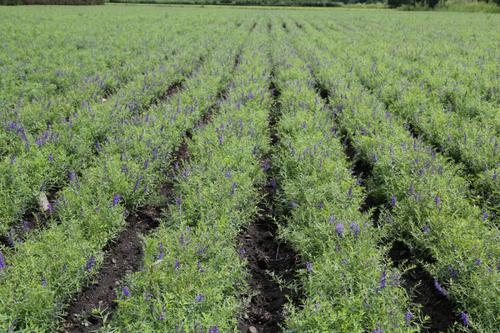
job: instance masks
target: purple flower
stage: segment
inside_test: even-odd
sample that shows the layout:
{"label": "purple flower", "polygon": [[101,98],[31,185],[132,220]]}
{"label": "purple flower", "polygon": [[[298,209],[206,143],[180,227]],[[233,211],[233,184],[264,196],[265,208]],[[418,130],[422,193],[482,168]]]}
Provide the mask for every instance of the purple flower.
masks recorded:
{"label": "purple flower", "polygon": [[348,259],[345,259],[345,258],[341,260],[341,262],[343,265],[347,265],[348,263]]}
{"label": "purple flower", "polygon": [[49,157],[49,161],[52,162],[54,161],[54,158],[53,153],[50,153]]}
{"label": "purple flower", "polygon": [[149,159],[146,159],[143,165],[144,169],[148,169],[149,165]]}
{"label": "purple flower", "polygon": [[396,204],[397,202],[397,199],[395,195],[392,195],[391,200],[391,204],[393,208]]}
{"label": "purple flower", "polygon": [[47,284],[47,282],[45,278],[42,278],[41,283],[42,287],[45,288],[46,288]]}
{"label": "purple flower", "polygon": [[165,255],[163,247],[163,243],[161,242],[160,241],[159,248],[159,254],[157,258],[157,260],[159,260],[163,259],[163,258]]}
{"label": "purple flower", "polygon": [[141,175],[139,175],[136,181],[134,186],[133,193],[135,193],[139,187],[140,183],[143,178],[143,176]]}
{"label": "purple flower", "polygon": [[359,224],[355,223],[357,222],[353,222],[350,224],[350,228],[351,230],[354,234],[356,237],[360,232],[360,228]]}
{"label": "purple flower", "polygon": [[481,266],[482,261],[480,259],[476,259],[475,262],[475,264],[479,266],[480,264]]}
{"label": "purple flower", "polygon": [[180,206],[182,204],[182,200],[181,197],[177,197],[175,201],[176,203],[176,205]]}
{"label": "purple flower", "polygon": [[450,273],[451,278],[457,278],[458,276],[458,272],[450,265],[448,265],[448,269]]}
{"label": "purple flower", "polygon": [[126,286],[124,287],[123,288],[123,294],[127,297],[131,296],[130,295],[130,292],[128,287]]}
{"label": "purple flower", "polygon": [[180,263],[177,259],[175,262],[174,270],[178,271],[176,270],[180,269]]}
{"label": "purple flower", "polygon": [[2,252],[0,250],[0,271],[4,269],[6,266],[5,259]]}
{"label": "purple flower", "polygon": [[411,312],[407,312],[404,317],[406,324],[407,325],[409,325],[414,316]]}
{"label": "purple flower", "polygon": [[276,179],[274,178],[272,178],[271,181],[271,187],[274,189],[276,189],[277,185]]}
{"label": "purple flower", "polygon": [[225,175],[225,178],[231,178],[232,176],[231,171],[227,171]]}
{"label": "purple flower", "polygon": [[86,264],[86,268],[87,272],[90,272],[92,268],[95,264],[95,259],[93,255],[91,255],[91,256],[87,262]]}
{"label": "purple flower", "polygon": [[487,220],[489,216],[487,212],[485,211],[483,211],[483,216],[482,220],[485,221]]}
{"label": "purple flower", "polygon": [[202,294],[198,294],[195,299],[197,303],[198,302],[201,302],[205,300],[205,296]]}
{"label": "purple flower", "polygon": [[380,289],[385,289],[386,287],[386,276],[387,276],[385,271],[381,274],[380,283]]}
{"label": "purple flower", "polygon": [[342,223],[338,223],[335,228],[337,233],[339,236],[343,236],[344,231],[344,227]]}
{"label": "purple flower", "polygon": [[352,193],[353,189],[351,185],[348,190],[348,197],[351,198],[352,198]]}
{"label": "purple flower", "polygon": [[113,200],[113,206],[115,206],[119,203],[121,199],[121,195],[117,194],[115,194]]}
{"label": "purple flower", "polygon": [[446,297],[448,294],[448,293],[440,284],[437,280],[438,279],[434,279],[434,285],[437,291],[442,295]]}
{"label": "purple flower", "polygon": [[374,330],[373,329],[372,333],[383,333],[382,329],[378,328]]}
{"label": "purple flower", "polygon": [[459,317],[460,315],[460,319],[463,325],[467,327],[468,325],[469,327],[469,317],[467,313],[465,312],[460,312]]}
{"label": "purple flower", "polygon": [[262,168],[264,172],[267,172],[270,168],[270,164],[268,160],[264,160],[262,163]]}
{"label": "purple flower", "polygon": [[430,227],[426,225],[426,227],[425,225],[422,229],[422,232],[426,234],[430,232]]}
{"label": "purple flower", "polygon": [[329,223],[332,224],[335,222],[335,216],[334,215],[330,215],[329,219]]}
{"label": "purple flower", "polygon": [[203,273],[204,272],[206,271],[204,270],[200,261],[199,262],[198,260],[197,265],[199,272]]}
{"label": "purple flower", "polygon": [[435,197],[435,203],[438,208],[440,206],[440,202],[441,202],[440,198],[437,194]]}
{"label": "purple flower", "polygon": [[313,266],[311,262],[307,262],[305,263],[306,267],[306,268],[308,272],[312,272],[313,270]]}
{"label": "purple flower", "polygon": [[218,326],[212,326],[214,327],[209,327],[208,333],[219,333],[219,329]]}
{"label": "purple flower", "polygon": [[233,182],[232,185],[230,192],[231,195],[234,195],[236,187],[237,187],[237,183],[235,182]]}
{"label": "purple flower", "polygon": [[492,178],[494,182],[495,180],[496,182],[497,177],[497,173],[496,170],[494,170]]}

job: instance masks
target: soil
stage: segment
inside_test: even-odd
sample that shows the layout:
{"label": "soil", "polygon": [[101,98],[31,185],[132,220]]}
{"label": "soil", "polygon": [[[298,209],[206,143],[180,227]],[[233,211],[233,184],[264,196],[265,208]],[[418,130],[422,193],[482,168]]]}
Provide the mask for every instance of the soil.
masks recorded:
{"label": "soil", "polygon": [[[261,333],[278,332],[285,318],[284,307],[290,300],[297,305],[300,298],[296,291],[291,289],[291,285],[296,278],[296,272],[301,259],[290,245],[278,239],[276,196],[277,186],[273,186],[276,173],[268,156],[262,159],[262,165],[266,167],[268,175],[267,183],[260,189],[262,199],[259,204],[259,212],[254,221],[243,229],[238,239],[240,246],[240,253],[246,258],[251,275],[248,282],[251,288],[250,301],[244,314],[239,320],[238,325],[240,332]],[[279,138],[276,129],[280,114],[279,91],[272,80],[269,88],[273,98],[273,105],[269,117],[269,130],[272,147],[279,144]],[[282,285],[272,278],[272,274],[283,281]],[[271,78],[275,78],[275,73],[271,70]]]}
{"label": "soil", "polygon": [[[241,332],[255,332],[264,333],[278,332],[280,325],[284,319],[283,308],[290,298],[294,298],[293,291],[286,285],[294,280],[296,268],[298,267],[299,258],[293,249],[287,244],[277,240],[277,226],[274,220],[274,211],[267,201],[272,199],[272,193],[268,186],[262,190],[262,195],[266,198],[260,205],[261,213],[254,222],[247,226],[242,232],[239,237],[242,253],[247,260],[251,275],[249,282],[253,294],[245,315],[239,320],[238,327]],[[285,286],[281,286],[271,278],[269,271],[285,281]]]}
{"label": "soil", "polygon": [[149,208],[127,218],[127,228],[123,231],[115,242],[109,245],[106,250],[107,254],[101,269],[94,279],[95,283],[83,289],[79,296],[70,306],[64,327],[64,332],[72,333],[83,332],[91,332],[102,326],[103,323],[101,318],[92,314],[92,310],[96,308],[109,312],[116,307],[115,299],[117,298],[116,291],[120,286],[119,282],[126,274],[140,270],[143,256],[142,244],[140,236],[158,225],[155,219],[159,213],[158,209]]}
{"label": "soil", "polygon": [[422,313],[430,317],[430,321],[426,323],[425,327],[423,331],[429,333],[446,332],[451,325],[458,320],[454,310],[455,306],[448,298],[441,294],[436,290],[432,276],[423,269],[422,266],[415,261],[415,256],[407,246],[401,242],[394,242],[393,246],[389,252],[389,256],[396,267],[400,267],[404,263],[416,266],[403,274],[402,278],[403,286],[410,294],[413,303],[422,305]]}

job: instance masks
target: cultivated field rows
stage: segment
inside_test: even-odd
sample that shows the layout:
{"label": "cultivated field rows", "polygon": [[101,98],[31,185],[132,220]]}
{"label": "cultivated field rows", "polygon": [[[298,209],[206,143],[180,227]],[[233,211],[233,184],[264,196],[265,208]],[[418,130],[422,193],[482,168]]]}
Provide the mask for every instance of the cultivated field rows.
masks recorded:
{"label": "cultivated field rows", "polygon": [[[92,8],[2,8],[0,68],[0,332],[434,332],[495,332],[498,328],[500,252],[498,226],[500,161],[498,147],[500,123],[498,79],[499,19],[491,15],[389,13],[384,11],[322,11],[106,6],[99,11]],[[480,26],[481,33],[471,32],[470,25]]]}

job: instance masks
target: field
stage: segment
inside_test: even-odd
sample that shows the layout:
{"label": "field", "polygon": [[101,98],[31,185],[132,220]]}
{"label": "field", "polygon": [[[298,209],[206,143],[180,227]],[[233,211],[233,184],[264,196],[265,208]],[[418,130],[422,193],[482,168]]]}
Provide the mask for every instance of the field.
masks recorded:
{"label": "field", "polygon": [[384,10],[235,8],[129,5],[107,5],[103,7],[0,7],[0,332],[375,332],[499,332],[500,323],[500,255],[498,223],[500,197],[499,108],[500,17],[494,14],[412,13]]}

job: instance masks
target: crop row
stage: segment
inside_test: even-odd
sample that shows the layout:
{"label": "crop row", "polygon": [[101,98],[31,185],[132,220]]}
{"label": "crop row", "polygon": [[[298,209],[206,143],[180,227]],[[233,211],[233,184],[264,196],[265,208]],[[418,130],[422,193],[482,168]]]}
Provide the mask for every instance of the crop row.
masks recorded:
{"label": "crop row", "polygon": [[[142,119],[142,114],[163,95],[170,93],[167,89],[184,80],[186,76],[198,67],[200,58],[205,58],[220,41],[219,32],[225,31],[226,26],[222,26],[203,42],[206,46],[200,49],[198,45],[204,38],[201,34],[192,32],[189,38],[180,38],[176,43],[175,55],[165,61],[155,64],[153,70],[144,74],[139,74],[122,88],[105,103],[95,102],[86,105],[60,123],[56,123],[29,148],[5,157],[0,161],[0,203],[0,234],[3,235],[13,227],[18,229],[22,217],[36,205],[40,192],[50,192],[61,188],[67,184],[71,174],[78,175],[104,157],[100,156],[104,144],[110,140],[109,135],[115,132],[124,124]],[[30,145],[32,139],[25,135],[22,125],[18,124],[11,132],[19,137],[23,145]],[[14,234],[9,238],[15,238]]]}
{"label": "crop row", "polygon": [[[300,45],[300,52],[312,66],[321,85],[328,90],[330,103],[334,106],[339,125],[351,140],[359,159],[372,167],[371,185],[375,194],[383,198],[392,209],[383,215],[383,219],[396,237],[401,237],[403,241],[429,255],[431,259],[423,263],[435,279],[436,290],[458,302],[458,309],[465,325],[481,331],[492,331],[496,325],[495,312],[498,307],[497,262],[500,254],[497,247],[498,231],[485,220],[480,209],[472,204],[467,198],[468,182],[458,174],[458,167],[417,138],[413,138],[402,120],[389,111],[381,101],[367,90],[352,69],[354,65],[342,54],[349,49],[340,44],[329,43],[326,37],[309,30],[307,38],[316,42]],[[301,31],[295,34],[298,45],[305,37]]]}
{"label": "crop row", "polygon": [[125,332],[157,332],[161,331],[196,332],[229,332],[235,330],[237,316],[244,306],[242,295],[247,291],[245,262],[236,249],[235,244],[240,228],[251,221],[257,213],[256,209],[260,194],[256,189],[264,182],[264,175],[259,158],[269,150],[269,137],[267,121],[271,100],[268,89],[270,65],[264,51],[266,41],[259,32],[265,28],[265,23],[260,22],[244,48],[229,90],[209,123],[197,130],[188,144],[189,159],[179,171],[175,188],[176,202],[171,205],[154,234],[145,238],[144,270],[126,277],[127,293],[120,293],[118,309],[109,328]]}
{"label": "crop row", "polygon": [[[497,108],[492,105],[488,106],[491,111],[480,109],[476,112],[482,115],[491,114],[485,121],[473,119],[461,112],[458,107],[449,110],[448,106],[449,102],[436,91],[436,87],[428,85],[426,79],[403,74],[413,67],[413,63],[404,62],[404,57],[397,56],[396,61],[385,56],[389,51],[383,47],[374,51],[369,45],[368,40],[374,36],[351,38],[347,35],[333,34],[331,37],[336,39],[337,43],[349,49],[349,61],[353,63],[353,68],[363,84],[383,101],[388,111],[396,114],[405,119],[415,132],[421,134],[425,140],[447,155],[464,164],[469,172],[476,176],[476,186],[478,191],[483,197],[491,210],[499,209],[495,205],[500,199],[500,182],[496,180],[496,175],[500,172],[498,132],[500,128],[500,120]],[[468,101],[472,100],[469,93],[464,93]],[[434,75],[439,76],[439,72]]]}
{"label": "crop row", "polygon": [[291,310],[291,315],[286,321],[288,332],[419,332],[418,310],[412,308],[405,291],[400,284],[401,273],[384,260],[384,248],[376,245],[384,235],[384,231],[374,226],[367,214],[359,212],[366,195],[353,175],[336,131],[332,113],[315,90],[315,83],[305,62],[299,58],[284,34],[276,29],[273,44],[273,59],[277,59],[276,84],[280,91],[281,119],[278,125],[278,133],[281,145],[276,157],[276,164],[280,169],[283,205],[291,206],[291,213],[282,230],[282,236],[291,242],[306,263],[301,275],[301,279],[306,297],[303,308]]}
{"label": "crop row", "polygon": [[[375,63],[379,58],[378,53],[383,52],[388,55],[387,59],[395,60],[400,68],[392,74],[400,75],[411,80],[417,80],[436,97],[449,109],[471,118],[486,119],[495,119],[496,113],[495,109],[500,101],[500,93],[497,82],[498,76],[495,61],[496,57],[495,32],[490,31],[479,34],[470,30],[468,25],[446,16],[442,16],[442,25],[453,24],[454,29],[453,33],[446,29],[442,29],[435,22],[431,23],[434,29],[423,29],[418,19],[410,18],[402,25],[399,17],[395,18],[391,15],[385,15],[384,25],[372,20],[350,20],[342,19],[326,24],[322,32],[328,34],[329,37],[338,36],[340,32],[344,37],[348,36],[354,40],[364,40],[359,51],[368,47],[372,52],[366,54],[365,62]],[[364,29],[368,26],[374,29]],[[400,43],[403,39],[405,44]]]}
{"label": "crop row", "polygon": [[227,83],[237,50],[231,46],[241,44],[247,32],[243,29],[219,41],[220,48],[211,53],[206,62],[185,84],[186,90],[147,110],[145,114],[137,114],[133,121],[119,123],[102,147],[100,163],[86,169],[81,176],[72,177],[70,185],[61,192],[59,198],[61,204],[57,208],[58,222],[53,222],[48,228],[36,233],[23,243],[17,244],[13,250],[4,250],[0,282],[1,307],[0,326],[2,330],[31,331],[52,331],[56,326],[70,296],[76,293],[98,270],[104,254],[103,247],[125,227],[127,211],[142,205],[155,189],[161,180],[162,170],[170,160],[172,152],[182,139],[182,134],[194,125],[215,101],[217,94]]}

